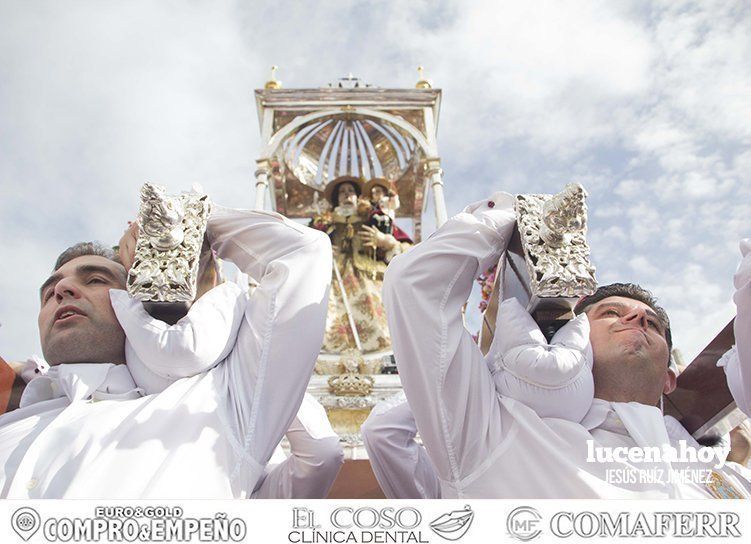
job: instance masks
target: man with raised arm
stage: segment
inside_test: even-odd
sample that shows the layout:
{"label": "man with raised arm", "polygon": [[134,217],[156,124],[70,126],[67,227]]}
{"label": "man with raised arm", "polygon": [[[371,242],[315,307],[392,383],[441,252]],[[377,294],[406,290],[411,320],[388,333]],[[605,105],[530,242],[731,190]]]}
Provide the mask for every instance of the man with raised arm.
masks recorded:
{"label": "man with raised arm", "polygon": [[[586,314],[592,358],[593,390],[582,386],[572,398],[575,409],[559,414],[554,399],[581,377],[581,364],[537,357],[518,358],[520,346],[501,346],[487,355],[497,360],[485,361],[470,333],[464,327],[461,311],[477,275],[497,262],[510,240],[514,226],[513,198],[498,192],[489,199],[469,206],[411,251],[394,259],[387,272],[383,293],[401,380],[427,452],[436,470],[443,498],[674,498],[751,497],[748,471],[707,450],[696,455],[701,448],[674,418],[664,417],[659,407],[661,396],[674,388],[676,376],[670,365],[671,338],[668,317],[647,291],[631,284],[612,284],[581,301],[576,312]],[[744,362],[746,337],[736,328],[739,356],[729,356],[726,369],[730,388],[742,408],[751,388]],[[529,337],[529,344],[539,346],[540,331],[518,316],[519,329],[511,337]],[[736,301],[750,297],[751,281],[736,276]],[[528,390],[517,381],[506,395],[497,382],[497,373],[527,382]],[[511,302],[502,304],[499,311],[520,312]],[[751,304],[739,305],[738,316],[751,313]]]}
{"label": "man with raised arm", "polygon": [[12,498],[241,498],[251,496],[263,476],[266,463],[297,412],[321,343],[325,320],[331,263],[330,243],[324,234],[305,228],[274,213],[233,210],[215,207],[209,220],[207,234],[214,252],[261,282],[252,297],[246,299],[236,342],[224,359],[208,371],[177,381],[159,393],[146,395],[135,384],[125,365],[125,336],[111,306],[110,290],[125,287],[125,271],[112,254],[100,247],[84,244],[62,254],[41,290],[40,335],[45,358],[52,366],[46,377],[33,379],[25,389],[20,408],[0,417],[0,496]]}

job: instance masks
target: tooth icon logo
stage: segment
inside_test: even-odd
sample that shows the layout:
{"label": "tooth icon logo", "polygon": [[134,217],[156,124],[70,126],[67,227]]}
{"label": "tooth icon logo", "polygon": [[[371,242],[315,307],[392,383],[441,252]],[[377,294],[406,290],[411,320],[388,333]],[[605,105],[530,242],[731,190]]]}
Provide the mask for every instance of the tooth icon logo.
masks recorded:
{"label": "tooth icon logo", "polygon": [[454,541],[458,540],[464,536],[470,527],[474,517],[474,513],[468,504],[461,510],[456,510],[440,516],[431,522],[429,526],[437,535],[447,540]]}
{"label": "tooth icon logo", "polygon": [[22,507],[15,511],[11,518],[11,525],[15,532],[25,541],[27,541],[36,533],[40,526],[40,516],[34,509],[27,507]]}

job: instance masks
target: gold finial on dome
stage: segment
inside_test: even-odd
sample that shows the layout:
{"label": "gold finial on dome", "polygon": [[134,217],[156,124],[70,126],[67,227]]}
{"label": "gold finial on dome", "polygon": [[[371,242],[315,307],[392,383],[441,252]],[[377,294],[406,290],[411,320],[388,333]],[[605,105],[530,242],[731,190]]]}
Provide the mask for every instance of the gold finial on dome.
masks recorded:
{"label": "gold finial on dome", "polygon": [[276,79],[275,74],[278,68],[276,65],[271,67],[271,73],[270,80],[265,83],[265,89],[278,89],[282,88],[282,82],[277,80]]}
{"label": "gold finial on dome", "polygon": [[419,75],[419,79],[416,85],[416,88],[421,89],[431,89],[432,86],[429,80],[425,79],[424,74],[424,70],[423,66],[418,66],[417,70]]}

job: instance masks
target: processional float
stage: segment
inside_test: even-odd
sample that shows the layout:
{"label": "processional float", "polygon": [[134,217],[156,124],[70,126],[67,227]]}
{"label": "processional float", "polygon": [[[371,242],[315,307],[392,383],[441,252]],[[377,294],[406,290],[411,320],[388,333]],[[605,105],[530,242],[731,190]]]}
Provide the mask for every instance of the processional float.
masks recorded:
{"label": "processional float", "polygon": [[[388,333],[377,330],[386,327],[380,294],[385,258],[358,245],[358,232],[373,214],[356,217],[360,209],[348,216],[340,210],[336,189],[345,181],[358,191],[358,197],[371,197],[362,191],[379,184],[391,194],[398,195],[398,205],[390,207],[393,218],[407,232],[410,243],[420,242],[424,215],[432,208],[437,226],[446,221],[441,162],[436,139],[442,93],[423,78],[411,89],[391,89],[372,86],[350,75],[322,88],[285,89],[274,77],[255,93],[261,136],[261,150],[256,161],[255,184],[255,203],[258,210],[269,207],[281,214],[327,232],[336,248],[326,336],[308,389],[326,409],[331,423],[343,439],[347,469],[359,464],[369,467],[359,430],[374,404],[401,391],[401,384],[395,370]],[[367,490],[357,490],[361,497]]]}
{"label": "processional float", "polygon": [[[255,171],[256,209],[269,207],[288,217],[325,230],[340,247],[335,254],[327,334],[308,389],[326,409],[330,421],[344,443],[346,463],[330,496],[377,497],[380,492],[371,473],[359,429],[375,403],[396,396],[402,388],[394,367],[388,334],[369,346],[367,328],[381,319],[379,284],[386,265],[356,243],[357,230],[374,216],[372,208],[358,220],[359,206],[344,214],[335,191],[345,183],[362,198],[365,189],[379,185],[391,195],[398,195],[398,204],[377,211],[394,219],[412,232],[409,243],[420,243],[423,218],[432,200],[436,227],[446,221],[441,162],[437,147],[437,126],[442,92],[421,77],[415,89],[386,89],[373,87],[350,75],[324,88],[285,89],[273,78],[255,94],[261,131],[261,148]],[[525,306],[548,339],[573,316],[573,308],[580,297],[593,293],[597,287],[586,238],[587,222],[586,190],[578,184],[569,184],[558,194],[520,194],[515,197],[516,228],[508,249],[488,277],[494,278],[478,341],[484,354],[488,350],[494,334],[497,309],[500,301],[514,296]],[[151,314],[170,322],[176,321],[199,293],[199,278],[214,268],[201,263],[210,252],[203,238],[210,205],[207,196],[197,192],[167,196],[160,187],[146,184],[143,188],[136,260],[127,280],[130,293],[142,300]],[[732,328],[729,324],[678,380],[678,390],[665,399],[666,412],[674,414],[696,438],[708,440],[740,423],[740,416],[716,361],[732,343]]]}
{"label": "processional float", "polygon": [[[261,149],[255,165],[256,209],[269,207],[286,216],[318,227],[324,222],[333,242],[347,238],[331,218],[336,215],[331,188],[340,179],[363,188],[363,181],[381,180],[399,196],[399,205],[393,211],[395,219],[411,231],[412,242],[420,243],[423,218],[432,200],[436,227],[446,220],[441,163],[437,145],[437,127],[442,93],[421,77],[415,89],[386,89],[370,86],[351,75],[323,88],[285,89],[273,78],[255,94],[261,133]],[[494,271],[492,289],[479,336],[481,350],[486,353],[493,338],[498,301],[515,296],[535,318],[548,338],[571,317],[577,300],[597,289],[586,238],[587,219],[586,192],[582,186],[571,184],[558,194],[521,194],[514,197],[517,226],[508,249]],[[378,322],[378,302],[367,309],[375,315],[356,315],[358,291],[353,287],[359,281],[378,291],[383,267],[351,272],[345,261],[335,258],[328,326],[344,330],[338,343],[325,341],[308,389],[324,406],[335,429],[342,438],[350,471],[358,464],[371,480],[359,428],[377,402],[391,397],[401,390],[388,343],[368,348],[365,339],[369,321]],[[131,292],[143,299],[150,312],[173,322],[195,296],[203,238],[209,199],[197,192],[170,198],[157,188],[145,185],[142,191],[141,230],[136,260],[128,281]],[[713,360],[701,367],[711,374],[698,374],[698,364],[679,379],[679,389],[666,400],[666,409],[675,414],[700,439],[737,421],[738,414],[722,377],[712,365],[721,353],[716,340],[705,356]],[[702,383],[715,384],[712,403],[704,398]],[[729,342],[727,329],[721,339],[723,347]],[[368,492],[367,485],[357,490],[361,497]]]}

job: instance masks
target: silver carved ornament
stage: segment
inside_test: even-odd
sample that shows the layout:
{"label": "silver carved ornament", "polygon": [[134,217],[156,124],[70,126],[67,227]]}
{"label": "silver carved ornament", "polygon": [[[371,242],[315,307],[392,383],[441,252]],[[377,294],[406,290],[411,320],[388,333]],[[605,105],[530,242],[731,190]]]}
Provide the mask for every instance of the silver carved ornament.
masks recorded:
{"label": "silver carved ornament", "polygon": [[356,348],[351,348],[343,351],[338,365],[343,369],[343,372],[329,377],[328,382],[329,388],[329,392],[338,396],[367,396],[372,392],[374,384],[374,378],[363,373],[367,366],[360,352]]}
{"label": "silver carved ornament", "polygon": [[579,184],[571,183],[566,186],[562,192],[555,195],[528,194],[517,195],[515,207],[519,232],[529,275],[531,295],[539,297],[581,297],[592,293],[596,290],[595,269],[589,261],[590,250],[586,239],[587,221],[586,190]]}
{"label": "silver carved ornament", "polygon": [[207,195],[196,192],[183,193],[179,195],[167,195],[164,187],[145,182],[140,191],[141,203],[139,214],[139,232],[134,261],[128,275],[127,288],[130,295],[146,303],[169,303],[190,304],[196,297],[200,257],[211,204]]}
{"label": "silver carved ornament", "polygon": [[534,318],[549,341],[558,329],[574,317],[573,308],[580,297],[591,294],[596,290],[595,269],[589,262],[589,247],[586,240],[587,213],[586,192],[580,184],[568,184],[561,193],[555,195],[539,194],[517,194],[515,202],[516,230],[509,243],[507,250],[498,265],[492,290],[488,300],[479,337],[480,348],[484,355],[488,352],[496,331],[496,317],[501,300],[516,298]]}

